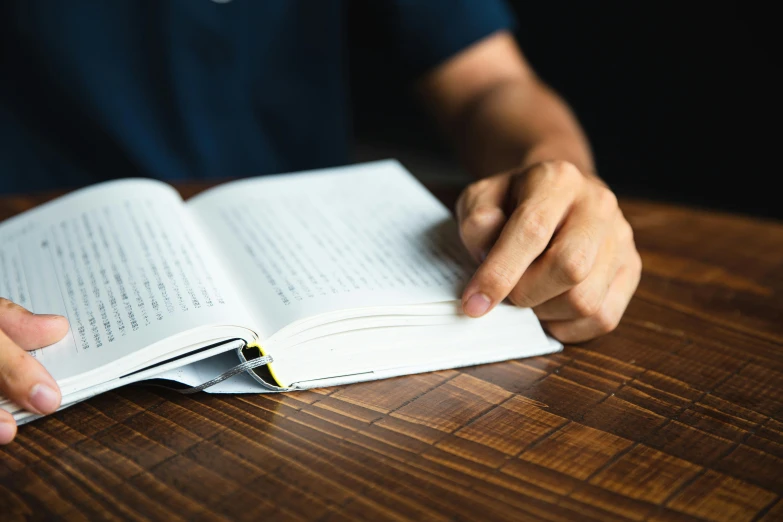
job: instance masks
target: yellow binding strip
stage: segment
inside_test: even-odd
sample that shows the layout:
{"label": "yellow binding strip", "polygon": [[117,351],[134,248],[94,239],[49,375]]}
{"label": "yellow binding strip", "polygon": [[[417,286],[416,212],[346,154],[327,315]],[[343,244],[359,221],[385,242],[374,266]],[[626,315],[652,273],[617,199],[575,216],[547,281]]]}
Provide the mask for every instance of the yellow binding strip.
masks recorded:
{"label": "yellow binding strip", "polygon": [[[256,348],[259,352],[259,357],[267,356],[268,355],[264,349],[260,344],[259,341],[254,341],[253,343],[249,343],[246,348]],[[284,387],[280,384],[280,380],[276,375],[271,363],[266,365],[269,372],[275,382],[271,383],[279,387]]]}

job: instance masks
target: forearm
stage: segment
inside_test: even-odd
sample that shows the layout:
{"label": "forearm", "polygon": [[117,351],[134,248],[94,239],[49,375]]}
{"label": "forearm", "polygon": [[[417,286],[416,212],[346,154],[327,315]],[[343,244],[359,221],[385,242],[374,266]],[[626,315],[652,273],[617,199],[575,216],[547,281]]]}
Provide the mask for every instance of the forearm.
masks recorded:
{"label": "forearm", "polygon": [[576,119],[563,101],[550,89],[539,80],[520,52],[512,36],[506,32],[500,32],[474,45],[440,66],[423,78],[420,85],[422,95],[446,134],[451,138],[464,162],[472,172],[481,177],[547,160],[565,160],[575,164],[585,174],[593,172],[593,162],[588,143]]}
{"label": "forearm", "polygon": [[585,174],[594,173],[594,166],[589,144],[576,119],[563,101],[550,89],[536,79],[508,79],[488,89],[480,95],[464,110],[451,127],[454,141],[463,160],[469,170],[480,178],[520,166],[527,166],[546,160],[564,160],[573,163]]}

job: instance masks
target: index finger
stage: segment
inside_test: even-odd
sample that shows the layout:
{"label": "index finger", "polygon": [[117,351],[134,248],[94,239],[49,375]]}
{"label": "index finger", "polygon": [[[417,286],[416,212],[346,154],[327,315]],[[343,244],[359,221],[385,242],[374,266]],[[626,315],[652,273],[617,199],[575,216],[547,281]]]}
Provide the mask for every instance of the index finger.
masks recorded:
{"label": "index finger", "polygon": [[58,386],[42,365],[26,351],[13,342],[4,332],[0,329],[0,393],[18,405],[32,412],[43,414],[53,413],[59,407],[61,398]]}
{"label": "index finger", "polygon": [[520,187],[520,202],[504,226],[497,240],[467,286],[463,295],[463,309],[467,315],[475,317],[483,315],[498,303],[505,299],[534,260],[543,253],[574,200],[575,188],[570,176],[561,176],[557,173],[545,172],[533,177]]}

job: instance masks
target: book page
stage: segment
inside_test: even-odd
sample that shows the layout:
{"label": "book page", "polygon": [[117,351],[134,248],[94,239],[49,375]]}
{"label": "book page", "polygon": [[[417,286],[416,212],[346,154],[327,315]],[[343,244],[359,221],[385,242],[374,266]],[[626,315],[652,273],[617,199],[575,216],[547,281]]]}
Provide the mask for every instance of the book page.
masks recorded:
{"label": "book page", "polygon": [[229,183],[194,198],[186,204],[226,265],[242,282],[241,299],[251,305],[263,337],[267,337],[291,322],[325,312],[374,306],[395,306],[458,300],[463,286],[472,273],[473,265],[459,240],[456,224],[449,211],[395,161],[374,163],[306,173],[258,178]]}
{"label": "book page", "polygon": [[109,364],[170,336],[201,326],[242,324],[243,311],[224,271],[216,261],[201,233],[196,229],[177,192],[166,184],[145,180],[122,180],[90,187],[54,201],[0,224],[0,296],[6,297],[36,313],[52,313],[67,316],[71,328],[65,338],[55,345],[32,352],[62,385],[69,380]]}

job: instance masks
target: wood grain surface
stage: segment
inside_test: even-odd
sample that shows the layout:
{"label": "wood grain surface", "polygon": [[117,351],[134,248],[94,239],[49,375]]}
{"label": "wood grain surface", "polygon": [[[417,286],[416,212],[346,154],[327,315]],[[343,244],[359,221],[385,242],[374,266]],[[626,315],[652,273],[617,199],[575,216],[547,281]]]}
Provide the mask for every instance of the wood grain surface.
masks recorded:
{"label": "wood grain surface", "polygon": [[[108,393],[21,428],[16,442],[0,449],[0,520],[377,520],[631,520],[783,521],[783,228],[781,224],[636,201],[621,202],[633,226],[644,263],[642,283],[617,331],[605,337],[549,356],[300,393],[248,396],[183,395],[137,385]],[[0,199],[0,218],[6,218],[51,196]],[[189,184],[180,189],[188,196],[204,187]],[[444,200],[453,202],[454,192],[440,191]]]}

